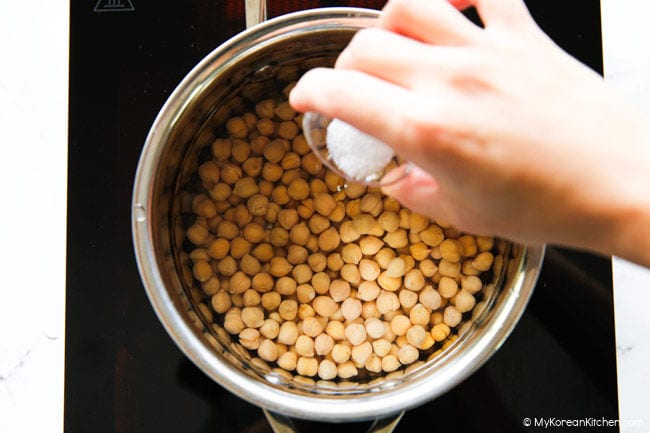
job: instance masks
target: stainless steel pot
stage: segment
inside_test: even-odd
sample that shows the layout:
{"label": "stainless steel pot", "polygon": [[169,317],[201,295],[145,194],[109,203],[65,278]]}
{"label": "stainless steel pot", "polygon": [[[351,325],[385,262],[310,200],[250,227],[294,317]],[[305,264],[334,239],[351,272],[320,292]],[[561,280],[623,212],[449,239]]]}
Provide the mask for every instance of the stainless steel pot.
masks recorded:
{"label": "stainless steel pot", "polygon": [[211,378],[238,396],[265,409],[275,429],[290,428],[288,417],[337,422],[384,418],[373,427],[374,431],[391,431],[403,411],[441,395],[465,379],[489,359],[511,332],[524,310],[534,287],[543,256],[543,248],[528,248],[500,240],[492,280],[484,286],[483,299],[474,310],[473,316],[461,325],[458,338],[434,356],[382,378],[339,383],[314,381],[282,373],[251,355],[210,319],[211,314],[199,290],[193,284],[188,255],[183,249],[185,227],[183,217],[192,200],[191,185],[200,154],[215,138],[214,134],[231,114],[239,110],[245,99],[260,100],[282,82],[294,80],[301,71],[317,65],[330,65],[356,31],[372,25],[378,11],[353,8],[326,8],[292,13],[259,24],[237,35],[213,51],[186,76],[162,108],[149,133],[140,160],[134,185],[132,217],[133,239],[140,273],[149,298],[161,322],[180,349]]}

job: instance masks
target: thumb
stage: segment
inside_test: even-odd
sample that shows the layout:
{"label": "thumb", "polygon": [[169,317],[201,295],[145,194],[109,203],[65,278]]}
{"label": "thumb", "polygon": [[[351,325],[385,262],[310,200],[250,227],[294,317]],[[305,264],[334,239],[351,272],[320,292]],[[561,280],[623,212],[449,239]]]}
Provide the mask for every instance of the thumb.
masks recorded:
{"label": "thumb", "polygon": [[[414,165],[411,172],[404,178],[392,184],[383,187],[382,191],[386,194],[393,197],[410,210],[432,218],[436,220],[435,206],[439,189],[438,183],[429,173]],[[387,176],[381,182],[389,182],[400,177],[404,174],[405,167],[400,167],[387,174]]]}

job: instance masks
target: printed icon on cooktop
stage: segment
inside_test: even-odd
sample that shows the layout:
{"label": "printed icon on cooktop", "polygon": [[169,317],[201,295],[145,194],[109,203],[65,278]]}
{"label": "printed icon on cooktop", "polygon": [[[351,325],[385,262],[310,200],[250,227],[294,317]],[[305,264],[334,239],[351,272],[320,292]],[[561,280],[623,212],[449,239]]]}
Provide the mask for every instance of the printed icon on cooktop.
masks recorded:
{"label": "printed icon on cooktop", "polygon": [[134,11],[135,9],[131,0],[99,0],[94,8],[94,12],[106,12],[129,11]]}

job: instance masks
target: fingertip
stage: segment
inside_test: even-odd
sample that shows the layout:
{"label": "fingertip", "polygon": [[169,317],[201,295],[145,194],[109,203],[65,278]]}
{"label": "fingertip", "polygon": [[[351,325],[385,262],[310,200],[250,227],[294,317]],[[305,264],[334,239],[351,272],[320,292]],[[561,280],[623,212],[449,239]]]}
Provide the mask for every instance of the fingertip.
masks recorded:
{"label": "fingertip", "polygon": [[[382,187],[382,192],[396,199],[403,205],[411,210],[435,219],[435,205],[439,188],[437,181],[429,174],[423,170],[417,167],[413,167],[411,173],[403,179],[389,185]],[[386,175],[384,180],[388,180],[402,176],[399,170],[405,169],[401,167]]]}
{"label": "fingertip", "polygon": [[469,0],[448,0],[450,4],[451,4],[455,7],[460,10],[463,10],[468,8],[472,6],[472,2]]}

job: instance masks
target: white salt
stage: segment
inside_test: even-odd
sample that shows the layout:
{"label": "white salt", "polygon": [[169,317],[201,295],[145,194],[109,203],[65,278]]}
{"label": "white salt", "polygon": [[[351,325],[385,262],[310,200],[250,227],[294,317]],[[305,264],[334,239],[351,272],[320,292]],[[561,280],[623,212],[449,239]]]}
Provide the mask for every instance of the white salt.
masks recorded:
{"label": "white salt", "polygon": [[336,166],[349,177],[356,180],[365,181],[377,180],[383,173],[384,169],[392,159],[394,155],[393,149],[383,142],[338,119],[333,119],[327,127],[326,138],[329,157]]}

